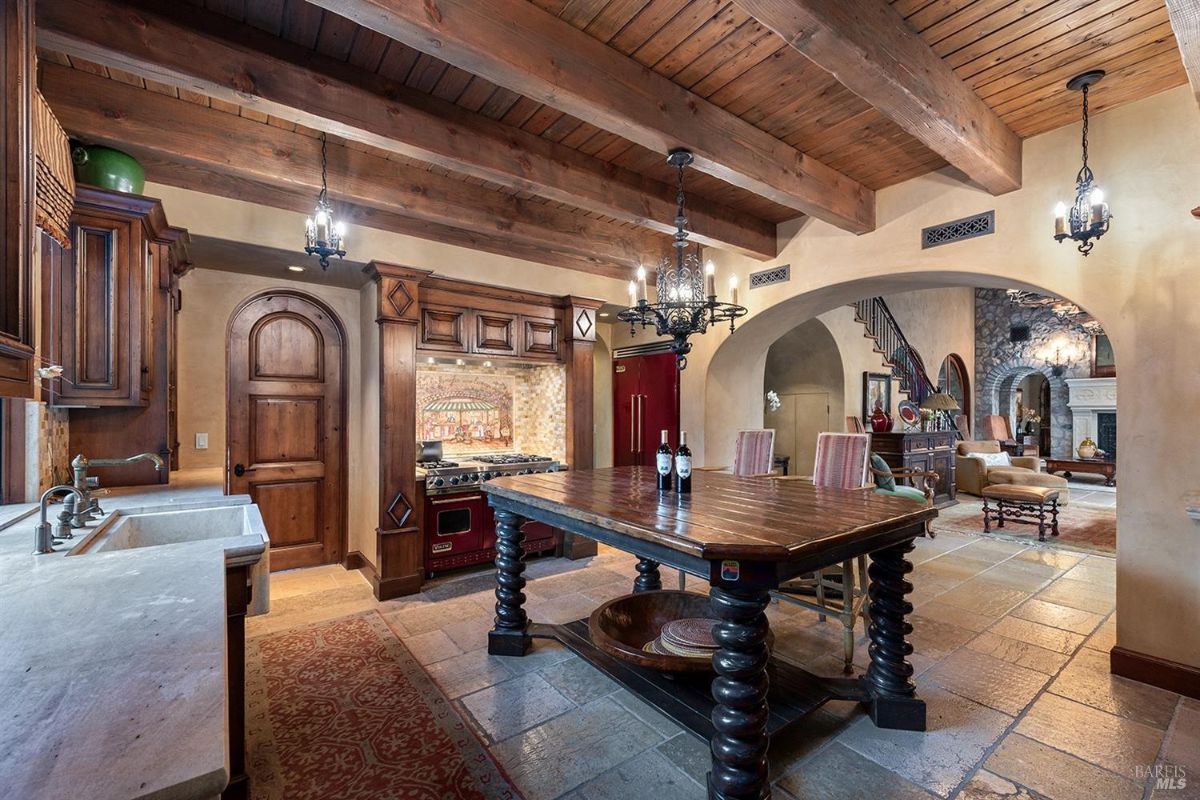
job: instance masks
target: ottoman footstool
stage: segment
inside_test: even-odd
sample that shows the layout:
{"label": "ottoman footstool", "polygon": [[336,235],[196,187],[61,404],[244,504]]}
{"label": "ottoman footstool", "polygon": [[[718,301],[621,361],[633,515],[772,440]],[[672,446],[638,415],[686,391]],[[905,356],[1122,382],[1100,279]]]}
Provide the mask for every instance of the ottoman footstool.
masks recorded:
{"label": "ottoman footstool", "polygon": [[[1006,484],[998,484],[985,487],[982,491],[984,532],[990,532],[993,521],[997,528],[1003,528],[1006,521],[1037,525],[1039,541],[1044,541],[1048,521],[1052,536],[1059,536],[1058,517],[1058,506],[1059,490],[1055,488]],[[990,505],[991,500],[996,503],[995,508]]]}

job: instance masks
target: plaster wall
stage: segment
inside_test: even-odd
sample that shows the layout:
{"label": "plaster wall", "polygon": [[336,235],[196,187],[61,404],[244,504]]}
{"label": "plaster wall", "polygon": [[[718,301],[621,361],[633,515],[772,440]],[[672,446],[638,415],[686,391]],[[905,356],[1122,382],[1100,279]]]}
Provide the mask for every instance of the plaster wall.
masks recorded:
{"label": "plaster wall", "polygon": [[[1185,512],[1185,495],[1196,489],[1200,449],[1180,441],[1179,431],[1192,431],[1200,406],[1200,285],[1196,278],[1200,226],[1188,216],[1200,178],[1200,110],[1185,86],[1092,117],[1090,158],[1116,214],[1111,231],[1087,258],[1051,238],[1054,202],[1070,196],[1078,160],[1078,126],[1070,126],[1024,141],[1024,188],[995,198],[946,169],[878,192],[876,231],[858,237],[806,217],[779,226],[780,262],[792,264],[792,281],[744,293],[751,315],[733,336],[722,330],[697,338],[683,385],[685,427],[701,432],[692,447],[703,464],[727,462],[734,430],[762,425],[761,389],[768,345],[803,320],[865,295],[950,286],[1040,289],[1073,300],[1094,314],[1108,331],[1120,366],[1118,467],[1122,499],[1118,509],[1118,643],[1129,650],[1200,667],[1200,531]],[[920,228],[990,209],[995,209],[998,233],[922,251]],[[721,273],[732,270],[742,278],[764,265],[725,251],[708,250]]]}

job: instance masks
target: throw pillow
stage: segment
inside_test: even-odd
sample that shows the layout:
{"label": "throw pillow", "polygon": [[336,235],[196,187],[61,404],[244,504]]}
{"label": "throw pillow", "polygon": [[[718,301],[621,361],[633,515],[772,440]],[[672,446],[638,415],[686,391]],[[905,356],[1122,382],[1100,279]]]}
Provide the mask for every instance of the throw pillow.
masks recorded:
{"label": "throw pillow", "polygon": [[986,468],[988,469],[1012,466],[1010,455],[1006,452],[1002,452],[996,453],[980,453],[975,456],[983,461]]}
{"label": "throw pillow", "polygon": [[871,454],[871,463],[873,468],[880,472],[873,473],[876,486],[880,489],[887,491],[893,491],[896,487],[896,481],[892,474],[889,466],[883,458],[877,454]]}

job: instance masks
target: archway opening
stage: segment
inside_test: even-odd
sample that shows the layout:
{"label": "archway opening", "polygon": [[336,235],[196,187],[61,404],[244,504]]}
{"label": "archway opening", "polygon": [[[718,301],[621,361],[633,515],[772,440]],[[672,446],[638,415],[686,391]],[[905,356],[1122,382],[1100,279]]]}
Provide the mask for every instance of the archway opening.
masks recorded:
{"label": "archway opening", "polygon": [[763,383],[764,394],[775,393],[766,405],[764,425],[775,430],[775,453],[777,457],[787,457],[801,474],[814,463],[817,437],[820,432],[841,429],[840,418],[844,410],[845,378],[842,357],[835,339],[826,325],[819,319],[812,319],[802,323],[778,339],[768,348]]}

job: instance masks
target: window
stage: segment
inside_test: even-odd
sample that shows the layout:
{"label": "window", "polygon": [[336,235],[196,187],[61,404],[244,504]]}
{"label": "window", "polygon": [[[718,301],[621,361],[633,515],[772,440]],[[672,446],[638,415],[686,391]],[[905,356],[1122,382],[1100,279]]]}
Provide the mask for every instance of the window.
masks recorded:
{"label": "window", "polygon": [[971,419],[971,406],[970,383],[966,367],[961,357],[956,354],[950,354],[944,360],[938,373],[938,384],[947,393],[954,397],[958,403],[962,414]]}

